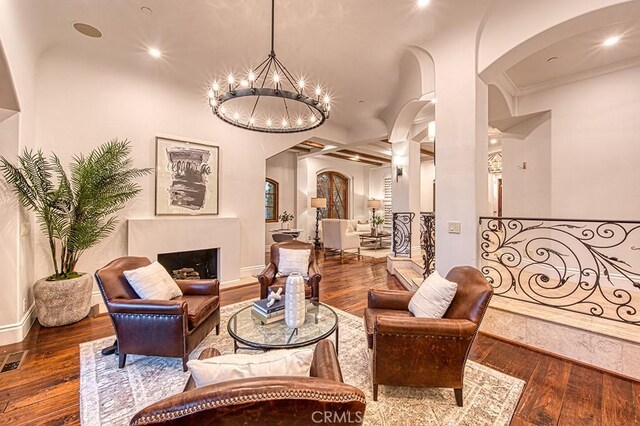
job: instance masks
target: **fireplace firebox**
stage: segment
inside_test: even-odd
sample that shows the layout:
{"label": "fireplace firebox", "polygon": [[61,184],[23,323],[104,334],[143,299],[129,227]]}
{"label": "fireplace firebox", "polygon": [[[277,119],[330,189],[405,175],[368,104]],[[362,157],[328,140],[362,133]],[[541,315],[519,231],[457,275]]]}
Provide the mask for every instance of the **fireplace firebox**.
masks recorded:
{"label": "fireplace firebox", "polygon": [[218,248],[211,248],[207,249],[157,254],[158,262],[175,278],[192,278],[211,279],[218,278]]}

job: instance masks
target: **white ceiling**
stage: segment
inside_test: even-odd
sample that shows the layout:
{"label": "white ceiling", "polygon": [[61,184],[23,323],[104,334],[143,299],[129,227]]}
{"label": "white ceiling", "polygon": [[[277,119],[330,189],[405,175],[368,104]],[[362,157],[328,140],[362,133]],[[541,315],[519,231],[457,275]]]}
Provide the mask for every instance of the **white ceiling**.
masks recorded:
{"label": "white ceiling", "polygon": [[[20,5],[43,49],[55,45],[62,48],[75,49],[81,55],[85,48],[94,50],[123,66],[157,71],[195,91],[201,91],[204,96],[207,83],[234,70],[243,71],[260,63],[269,54],[270,20],[270,0],[197,0],[189,1],[163,0],[120,0],[98,1],[76,0],[22,0]],[[427,8],[417,9],[415,0],[276,0],[276,53],[294,75],[304,75],[311,81],[321,80],[328,87],[334,100],[331,121],[347,128],[360,126],[375,118],[391,102],[398,84],[398,73],[400,58],[407,46],[421,43],[447,27],[447,23],[466,11],[461,2],[471,3],[478,0],[461,0],[454,2],[435,0]],[[75,32],[73,22],[83,22],[97,27],[104,35],[99,39],[92,39]],[[146,54],[149,45],[162,50],[163,57],[157,61]],[[140,9],[144,6],[151,8],[154,12],[147,16]]]}
{"label": "white ceiling", "polygon": [[[640,64],[640,2],[633,13],[629,14],[623,21],[598,27],[566,39],[545,48],[526,58],[507,70],[507,75],[517,87],[522,89],[570,76],[589,71],[595,71],[607,66],[637,59]],[[615,45],[606,47],[602,43],[606,38],[617,35],[621,36],[621,40]],[[556,60],[547,61],[553,57],[557,57]]]}

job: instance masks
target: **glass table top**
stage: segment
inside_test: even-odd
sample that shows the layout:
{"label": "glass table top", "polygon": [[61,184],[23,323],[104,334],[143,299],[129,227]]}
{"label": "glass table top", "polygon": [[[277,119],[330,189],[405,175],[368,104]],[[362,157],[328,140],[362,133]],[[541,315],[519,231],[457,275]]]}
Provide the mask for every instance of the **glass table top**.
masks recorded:
{"label": "glass table top", "polygon": [[314,343],[331,335],[337,329],[338,317],[334,310],[322,303],[312,303],[307,300],[305,324],[296,329],[286,326],[284,319],[270,324],[264,324],[252,314],[253,305],[244,308],[234,314],[228,322],[228,332],[235,340],[253,348],[270,349],[292,348],[306,346]]}

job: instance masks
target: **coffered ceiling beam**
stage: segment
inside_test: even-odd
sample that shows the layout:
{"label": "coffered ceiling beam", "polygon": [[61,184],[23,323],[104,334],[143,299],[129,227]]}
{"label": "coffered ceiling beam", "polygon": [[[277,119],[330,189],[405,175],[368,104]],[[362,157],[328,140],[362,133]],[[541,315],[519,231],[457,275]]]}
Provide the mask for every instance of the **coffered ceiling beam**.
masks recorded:
{"label": "coffered ceiling beam", "polygon": [[373,155],[365,153],[349,150],[344,149],[339,151],[339,153],[343,153],[344,154],[353,156],[357,156],[364,159],[382,163],[391,163],[391,159],[390,158],[380,157]]}
{"label": "coffered ceiling beam", "polygon": [[358,163],[366,164],[374,166],[380,166],[384,165],[382,163],[364,159],[362,158],[357,159],[351,156],[345,156],[338,153],[327,153],[326,156],[339,159],[350,161]]}

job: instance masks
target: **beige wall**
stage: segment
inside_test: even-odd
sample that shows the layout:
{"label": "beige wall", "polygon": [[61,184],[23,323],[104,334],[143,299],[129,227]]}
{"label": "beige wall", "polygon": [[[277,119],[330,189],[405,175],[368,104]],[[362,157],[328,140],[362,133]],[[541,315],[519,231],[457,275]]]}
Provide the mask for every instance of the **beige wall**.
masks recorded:
{"label": "beige wall", "polygon": [[[279,185],[279,215],[285,211],[296,216],[296,189],[297,167],[297,154],[286,151],[266,160],[266,177],[275,180]],[[265,242],[267,248],[273,243],[271,231],[281,227],[281,223],[277,222],[275,223],[265,223]],[[291,227],[297,227],[297,217],[295,217]]]}
{"label": "beige wall", "polygon": [[[505,189],[509,188],[510,195],[505,194],[505,204],[511,212],[530,216],[548,213],[557,218],[620,219],[637,220],[640,216],[640,168],[637,163],[640,158],[640,145],[638,138],[640,131],[640,66],[518,97],[518,106],[520,115],[541,111],[551,111],[551,120],[537,128],[525,142],[516,144],[513,154],[516,161],[527,161],[527,171],[516,171],[512,179],[505,176],[504,181]],[[506,158],[513,156],[508,141],[504,145]],[[518,187],[524,180],[528,181],[525,191]],[[531,197],[525,201],[521,197]]]}

